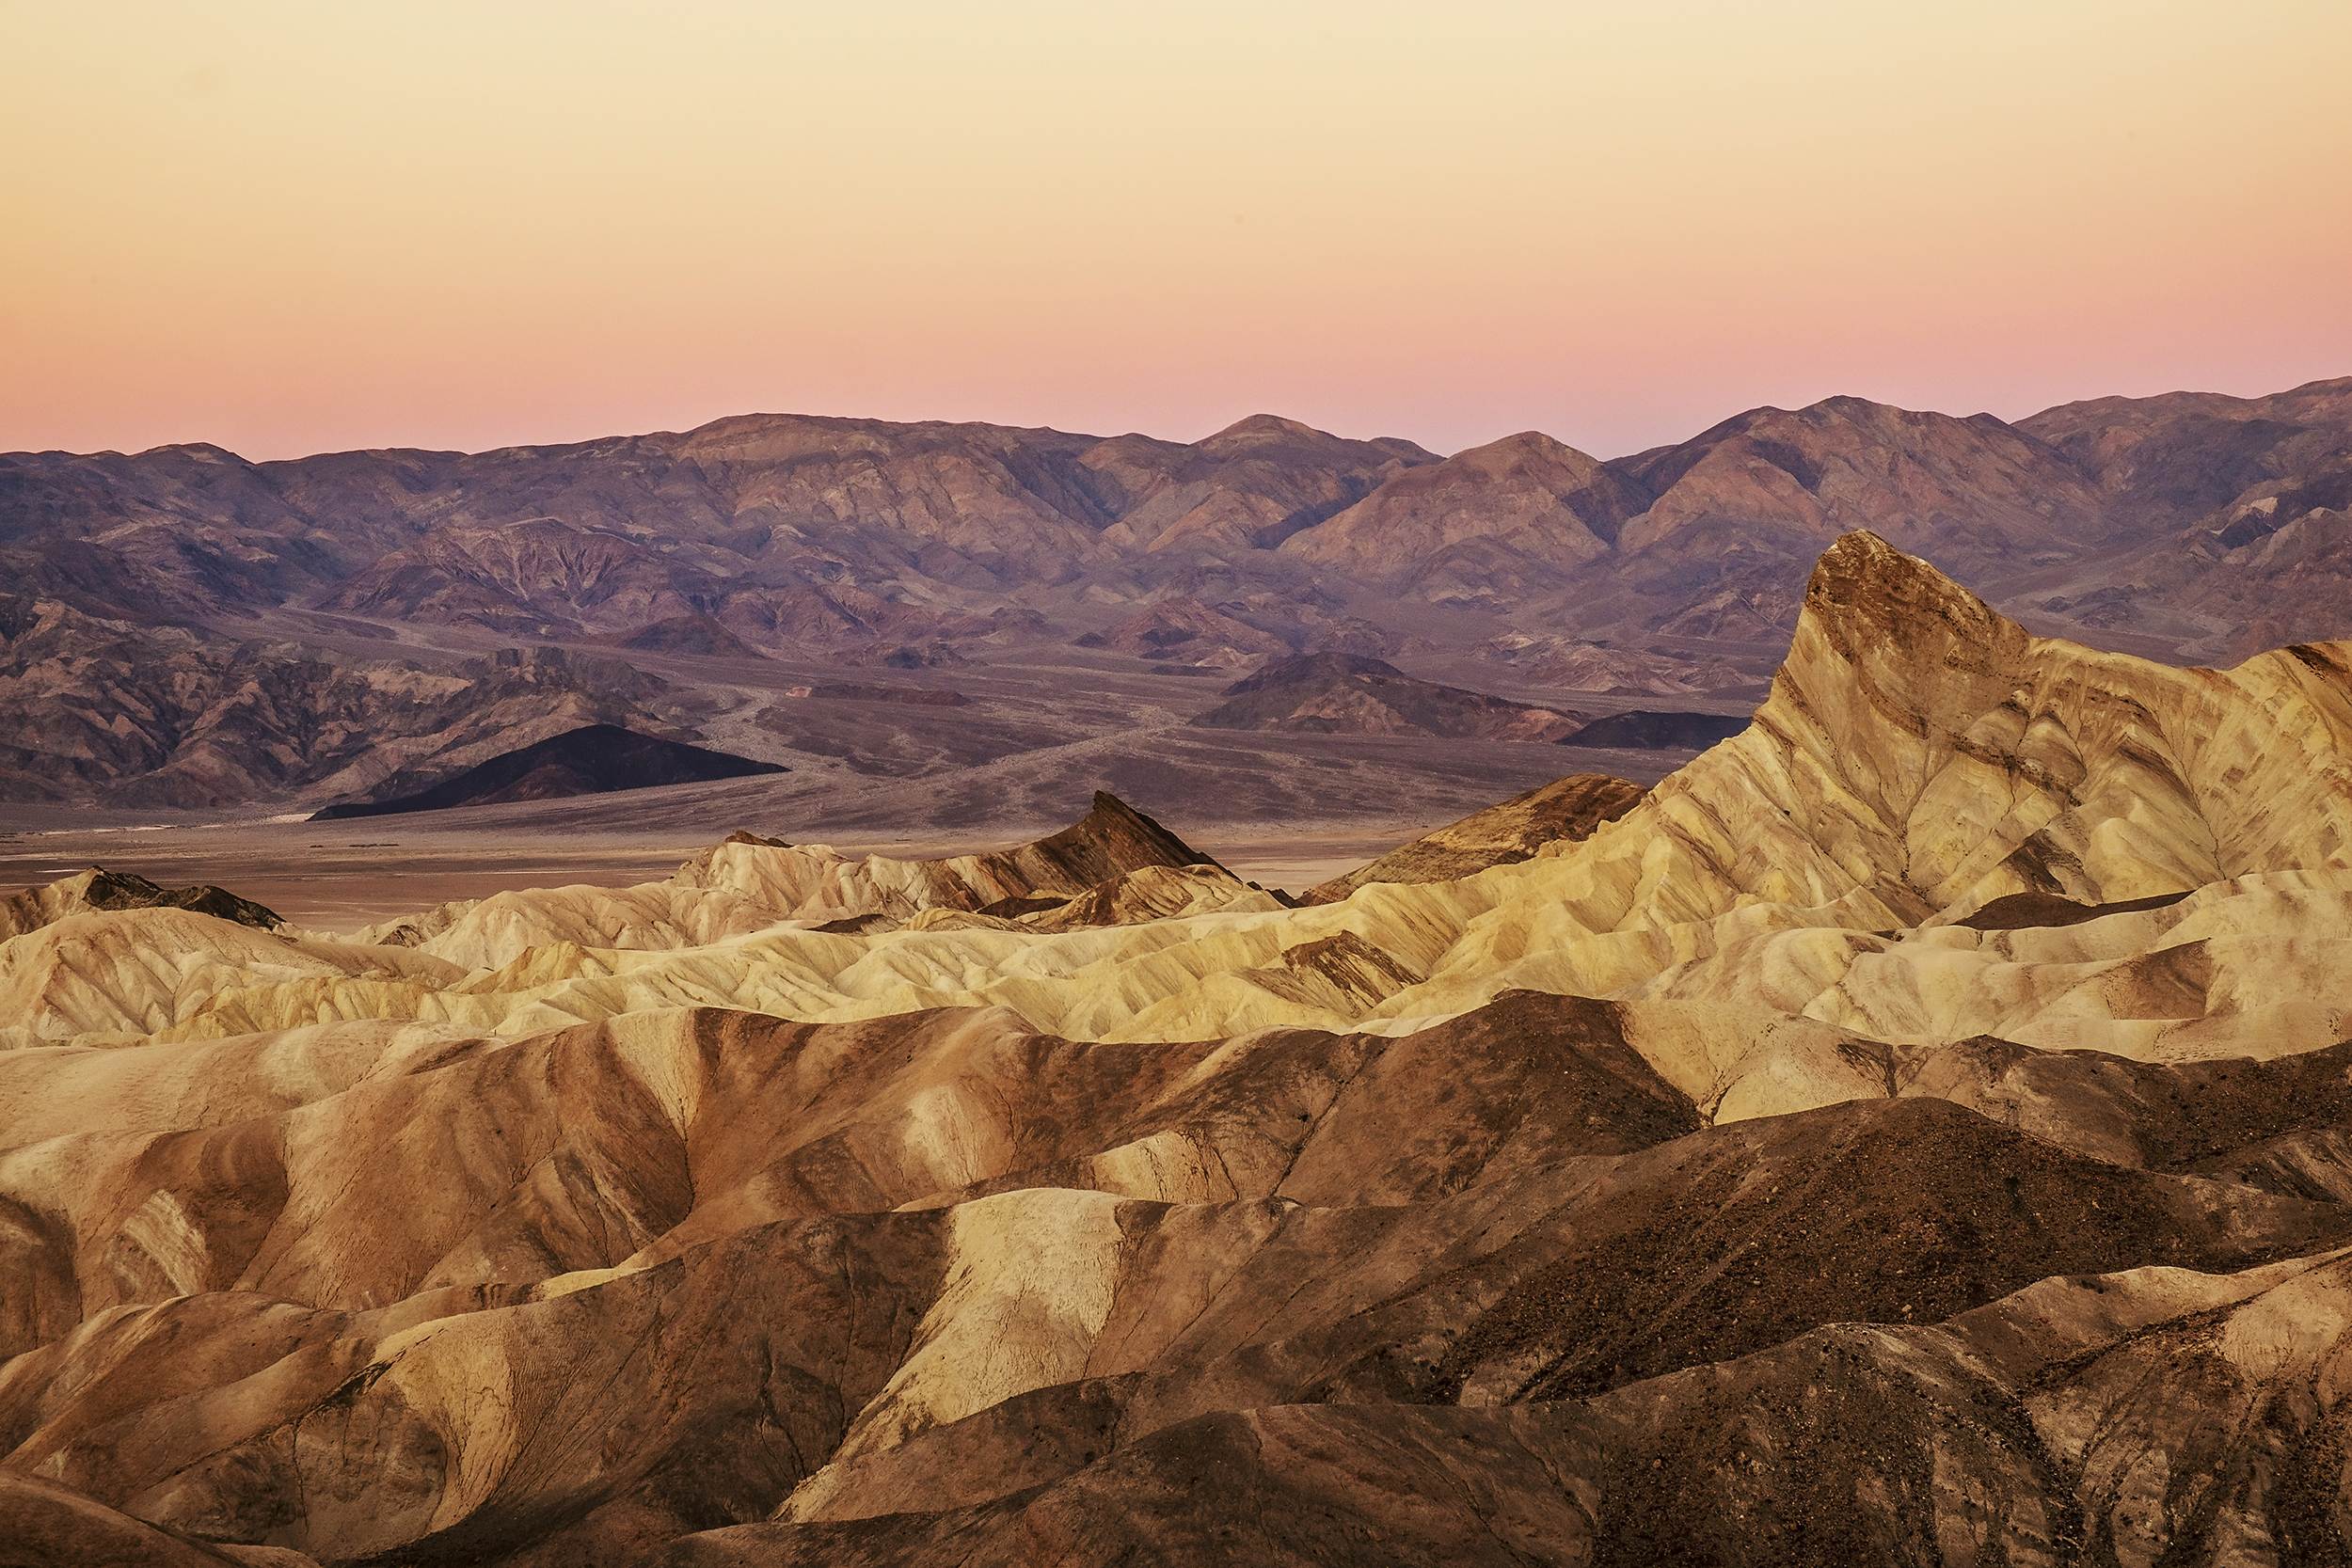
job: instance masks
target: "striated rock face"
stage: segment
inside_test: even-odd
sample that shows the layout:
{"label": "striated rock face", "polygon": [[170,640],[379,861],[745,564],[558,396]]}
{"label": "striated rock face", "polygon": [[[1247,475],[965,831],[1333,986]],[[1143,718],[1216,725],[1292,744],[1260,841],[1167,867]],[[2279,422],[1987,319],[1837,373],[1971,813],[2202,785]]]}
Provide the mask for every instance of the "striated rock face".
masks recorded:
{"label": "striated rock face", "polygon": [[[933,1531],[1011,1561],[1038,1515],[1087,1521],[1079,1560],[1190,1560],[1252,1541],[1306,1561],[1382,1530],[1441,1528],[1460,1477],[1477,1475],[1500,1509],[1581,1521],[1582,1538],[1637,1561],[1679,1492],[1733,1477],[1865,1544],[1943,1528],[1942,1488],[1851,1493],[1814,1467],[1916,1465],[1956,1423],[1984,1495],[2028,1521],[2076,1507],[2146,1517],[2091,1477],[2160,1437],[2176,1484],[2207,1485],[2203,1431],[2235,1471],[2234,1504],[2175,1530],[2279,1528],[2312,1418],[2279,1405],[2265,1445],[2227,1446],[2247,1395],[2316,1378],[2327,1345],[2274,1338],[2328,1296],[2352,1221],[2344,1206],[2088,1154],[1923,1091],[1718,1128],[1646,1058],[1622,1007],[1524,993],[1404,1038],[1289,1031],[1175,1047],[1085,1047],[1030,1032],[1009,1013],[959,1011],[823,1027],[707,1009],[622,1020],[500,1046],[457,1033],[326,1027],[192,1047],[0,1058],[7,1200],[59,1220],[12,1243],[10,1277],[36,1282],[0,1378],[9,1465],[185,1535],[349,1560],[397,1551],[411,1561],[604,1560],[667,1547],[681,1561],[923,1558]],[[2199,1136],[2263,1139],[2282,1126],[2281,1082],[2254,1085]],[[2216,1312],[2251,1314],[2192,1377],[2163,1336],[2198,1343]],[[2115,1381],[2153,1369],[2179,1390],[2149,1409]],[[1305,1486],[1320,1509],[1295,1522],[1251,1500]],[[2151,1069],[2139,1092],[2201,1098]]]}
{"label": "striated rock face", "polygon": [[1073,828],[1015,849],[931,861],[861,861],[740,833],[644,888],[518,890],[337,942],[166,905],[96,908],[94,875],[18,898],[0,952],[0,1512],[19,1559],[343,1563],[1711,1562],[2330,1562],[2347,1505],[2339,1410],[2352,1278],[2352,646],[2311,644],[2185,672],[2036,638],[1922,562],[1855,533],[1820,558],[1790,656],[1751,724],[1654,788],[1573,778],[1476,815],[1288,909],[1107,795]]}

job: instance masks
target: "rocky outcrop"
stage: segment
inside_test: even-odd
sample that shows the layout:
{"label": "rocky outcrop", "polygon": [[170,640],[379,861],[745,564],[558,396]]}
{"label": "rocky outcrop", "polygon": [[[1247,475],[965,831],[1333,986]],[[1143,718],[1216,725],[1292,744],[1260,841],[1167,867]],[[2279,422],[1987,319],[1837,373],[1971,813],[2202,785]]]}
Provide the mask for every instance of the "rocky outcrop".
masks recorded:
{"label": "rocky outcrop", "polygon": [[202,883],[169,890],[135,874],[113,872],[94,866],[84,873],[19,893],[0,902],[0,942],[86,911],[119,911],[163,908],[191,911],[266,932],[287,924],[275,911],[217,886]]}

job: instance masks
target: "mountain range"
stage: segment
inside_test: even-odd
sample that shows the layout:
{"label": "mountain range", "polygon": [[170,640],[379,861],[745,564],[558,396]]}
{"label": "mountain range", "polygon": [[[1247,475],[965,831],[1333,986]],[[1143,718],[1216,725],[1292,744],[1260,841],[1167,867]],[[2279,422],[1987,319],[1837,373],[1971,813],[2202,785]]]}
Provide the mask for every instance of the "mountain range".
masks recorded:
{"label": "mountain range", "polygon": [[[1531,432],[1443,458],[1403,439],[1350,440],[1262,415],[1194,443],[993,426],[746,415],[685,432],[472,453],[382,450],[257,464],[213,447],[0,456],[0,790],[7,798],[191,805],[286,799],[309,806],[383,798],[486,761],[469,728],[515,682],[467,665],[532,643],[553,720],[523,719],[522,743],[591,721],[695,741],[728,697],[763,660],[921,668],[1013,660],[1042,668],[1087,649],[1210,673],[1304,653],[1475,661],[1516,701],[1562,691],[1759,692],[1794,627],[1808,564],[1836,535],[1863,527],[1935,563],[2032,628],[2172,661],[2217,660],[2352,629],[2352,378],[2250,400],[2193,393],[2067,404],[2015,422],[1907,411],[1853,398],[1742,414],[1683,443],[1605,462]],[[608,651],[662,654],[666,698],[644,678],[564,680]],[[767,746],[744,705],[728,744]]]}

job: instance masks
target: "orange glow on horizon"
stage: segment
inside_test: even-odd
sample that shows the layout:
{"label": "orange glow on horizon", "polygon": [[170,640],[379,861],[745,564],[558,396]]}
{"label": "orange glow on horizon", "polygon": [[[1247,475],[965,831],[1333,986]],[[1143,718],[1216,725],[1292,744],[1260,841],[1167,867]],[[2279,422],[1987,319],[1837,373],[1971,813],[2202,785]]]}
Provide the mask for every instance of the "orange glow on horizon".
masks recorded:
{"label": "orange glow on horizon", "polygon": [[1604,456],[1682,437],[1757,402],[1792,405],[1837,392],[2011,419],[2064,399],[2190,388],[2252,394],[2352,371],[2352,107],[2336,78],[2352,53],[2352,8],[2340,4],[1982,6],[1588,4],[957,7],[912,1],[858,8],[795,5],[12,6],[0,23],[0,450],[211,441],[260,458],[360,446],[483,447],[677,427],[752,408],[1198,436],[1260,409],[1449,451],[1532,426]]}

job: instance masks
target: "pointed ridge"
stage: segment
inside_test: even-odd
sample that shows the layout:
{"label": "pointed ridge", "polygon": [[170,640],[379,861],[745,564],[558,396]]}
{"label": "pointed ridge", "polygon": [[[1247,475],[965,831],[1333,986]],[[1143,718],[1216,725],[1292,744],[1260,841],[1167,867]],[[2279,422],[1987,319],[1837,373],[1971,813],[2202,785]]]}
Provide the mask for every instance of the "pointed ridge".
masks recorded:
{"label": "pointed ridge", "polygon": [[1850,662],[1867,652],[1883,651],[1913,662],[1940,642],[1980,651],[1967,658],[1971,664],[1996,642],[2026,635],[1969,591],[1924,560],[1902,553],[1868,530],[1843,534],[1820,556],[1807,583],[1799,637],[1809,625]]}
{"label": "pointed ridge", "polygon": [[1086,889],[1145,865],[1217,864],[1214,860],[1192,847],[1158,822],[1109,792],[1095,790],[1089,814],[1082,820],[1013,852],[1014,861],[1031,872],[1040,885],[1057,879]]}
{"label": "pointed ridge", "polygon": [[1257,413],[1240,419],[1204,438],[1198,444],[1202,446],[1225,438],[1257,438],[1279,436],[1333,439],[1328,434],[1296,420],[1269,413]]}

